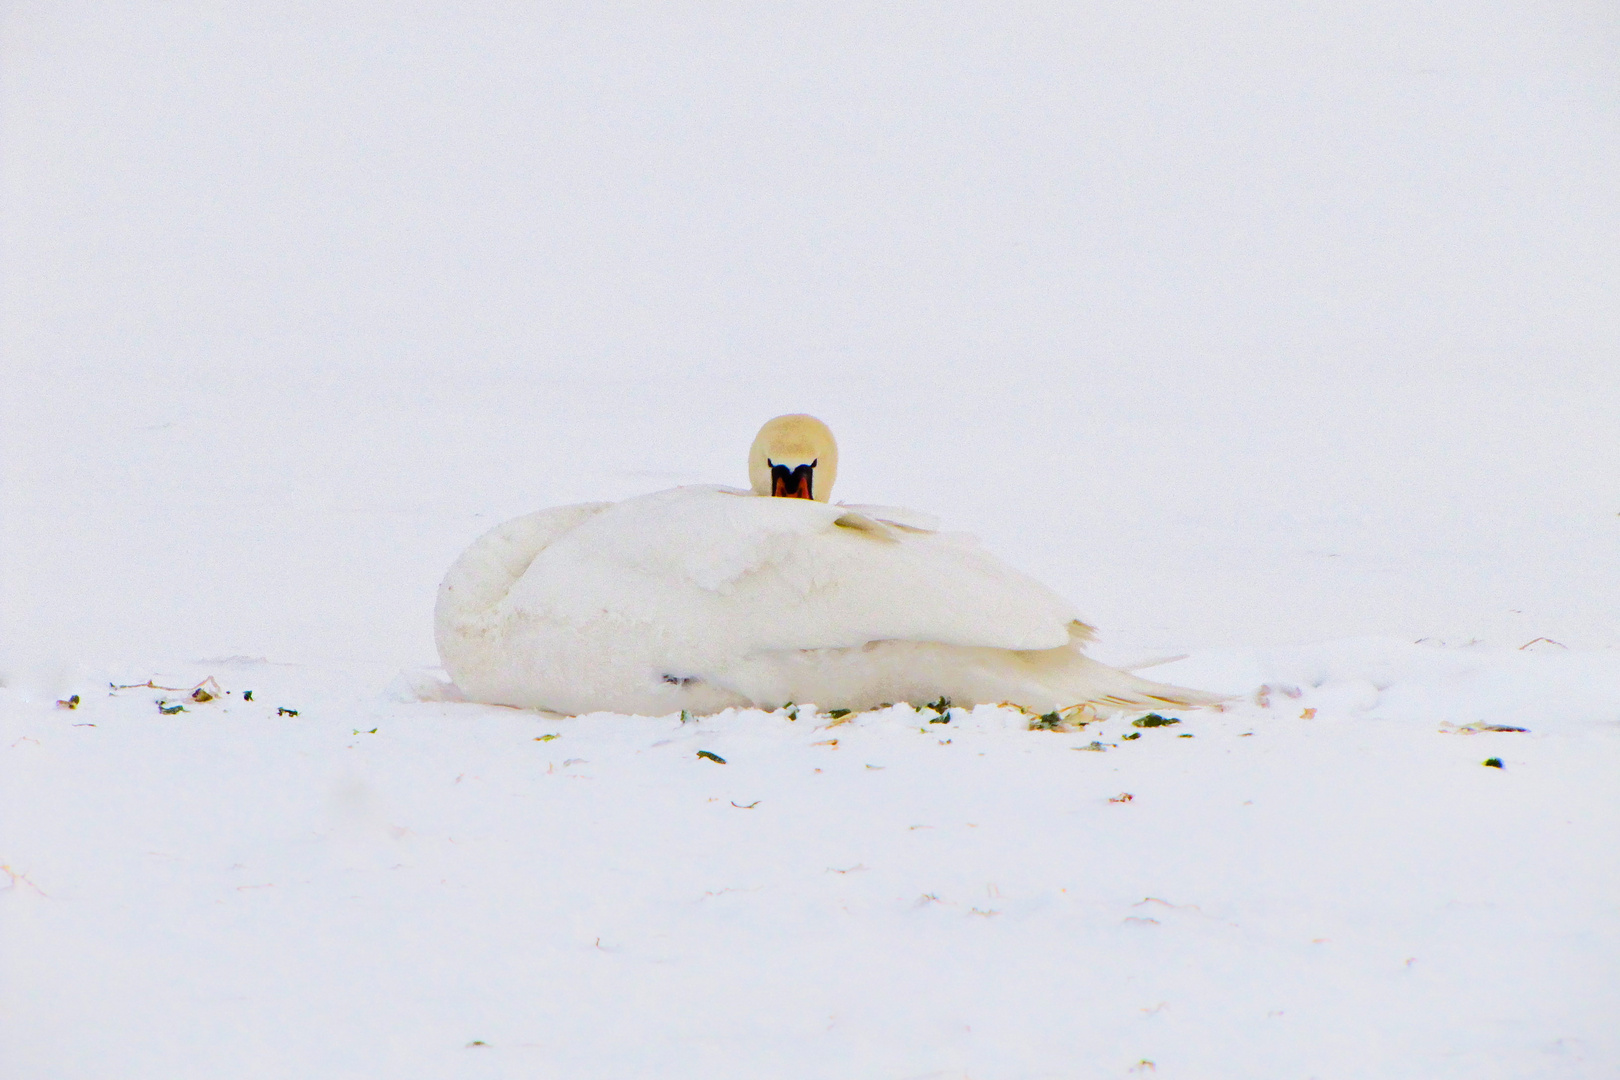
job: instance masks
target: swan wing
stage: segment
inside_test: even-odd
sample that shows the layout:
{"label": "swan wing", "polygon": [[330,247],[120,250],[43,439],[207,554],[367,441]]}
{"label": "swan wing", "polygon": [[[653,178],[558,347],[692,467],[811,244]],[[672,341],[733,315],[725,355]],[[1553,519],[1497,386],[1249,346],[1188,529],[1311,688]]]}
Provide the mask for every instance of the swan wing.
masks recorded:
{"label": "swan wing", "polygon": [[442,658],[465,651],[466,639],[479,636],[495,610],[525,573],[540,552],[594,515],[610,507],[610,503],[584,503],[546,509],[509,520],[485,532],[459,556],[440,584],[435,608],[435,631]]}
{"label": "swan wing", "polygon": [[906,529],[923,532],[937,532],[940,528],[940,520],[934,515],[909,508],[879,505],[839,504],[844,510]]}
{"label": "swan wing", "polygon": [[891,640],[1022,650],[1050,649],[1068,644],[1077,617],[1066,602],[1032,579],[995,560],[967,536],[920,531],[916,525],[809,500],[760,497],[712,487],[685,487],[632,499],[592,513],[537,553],[503,602],[514,614],[555,624],[588,626],[606,618],[655,635],[700,668],[709,660],[769,651],[844,648]]}

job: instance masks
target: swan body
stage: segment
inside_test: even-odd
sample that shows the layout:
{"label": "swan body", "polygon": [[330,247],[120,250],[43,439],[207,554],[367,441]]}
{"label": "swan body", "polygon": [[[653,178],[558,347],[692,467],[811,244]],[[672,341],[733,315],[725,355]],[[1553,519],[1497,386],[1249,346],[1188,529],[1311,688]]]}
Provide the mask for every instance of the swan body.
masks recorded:
{"label": "swan body", "polygon": [[[823,501],[830,479],[814,492],[803,462],[776,456],[763,474],[754,467],[755,491],[709,486],[681,487],[615,503],[587,503],[544,510],[500,525],[476,541],[455,563],[439,588],[435,634],[444,666],[469,700],[577,714],[596,710],[651,715],[805,703],[856,710],[900,701],[1009,702],[1040,712],[1088,704],[1102,710],[1214,703],[1217,697],[1136,678],[1086,657],[1080,648],[1093,634],[1066,602],[1032,579],[996,561],[968,536],[938,532],[927,516],[894,508],[842,506]],[[762,496],[756,489],[769,484],[804,492],[797,497]]]}

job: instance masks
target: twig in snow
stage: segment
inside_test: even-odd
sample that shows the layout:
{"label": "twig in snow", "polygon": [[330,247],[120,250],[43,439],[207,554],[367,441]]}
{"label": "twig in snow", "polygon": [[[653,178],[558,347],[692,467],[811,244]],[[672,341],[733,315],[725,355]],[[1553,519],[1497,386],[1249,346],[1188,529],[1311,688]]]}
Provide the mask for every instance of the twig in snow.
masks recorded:
{"label": "twig in snow", "polygon": [[1155,904],[1174,910],[1190,910],[1203,914],[1200,908],[1196,905],[1191,904],[1177,905],[1156,897],[1147,897],[1143,900],[1131,906],[1139,907],[1151,904]]}
{"label": "twig in snow", "polygon": [[113,690],[148,688],[186,694],[193,701],[203,703],[225,695],[213,676],[208,676],[192,687],[171,687],[159,685],[150,679],[143,683],[123,685],[108,683]]}
{"label": "twig in snow", "polygon": [[17,873],[7,865],[0,865],[0,871],[11,877],[11,883],[7,888],[14,888],[20,882],[42,897],[50,898],[47,894],[28,878],[26,874]]}

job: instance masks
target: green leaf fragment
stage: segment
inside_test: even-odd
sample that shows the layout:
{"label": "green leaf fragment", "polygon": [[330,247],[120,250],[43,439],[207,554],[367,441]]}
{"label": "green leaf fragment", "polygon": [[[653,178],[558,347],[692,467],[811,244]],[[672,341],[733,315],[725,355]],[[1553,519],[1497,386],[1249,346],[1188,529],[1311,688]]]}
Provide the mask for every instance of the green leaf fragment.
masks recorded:
{"label": "green leaf fragment", "polygon": [[538,737],[533,741],[550,741],[559,738],[559,734],[553,733],[549,733]]}
{"label": "green leaf fragment", "polygon": [[826,714],[833,719],[838,719],[851,714],[852,710],[846,709],[835,709],[830,711]]}
{"label": "green leaf fragment", "polygon": [[700,750],[695,753],[697,757],[710,760],[722,764],[726,764],[726,760],[718,755],[705,750]]}
{"label": "green leaf fragment", "polygon": [[1493,757],[1485,760],[1482,765],[1499,769],[1505,769],[1503,761],[1497,757]]}
{"label": "green leaf fragment", "polygon": [[1182,721],[1177,718],[1168,718],[1156,713],[1150,713],[1133,721],[1132,725],[1139,728],[1152,728],[1178,724]]}

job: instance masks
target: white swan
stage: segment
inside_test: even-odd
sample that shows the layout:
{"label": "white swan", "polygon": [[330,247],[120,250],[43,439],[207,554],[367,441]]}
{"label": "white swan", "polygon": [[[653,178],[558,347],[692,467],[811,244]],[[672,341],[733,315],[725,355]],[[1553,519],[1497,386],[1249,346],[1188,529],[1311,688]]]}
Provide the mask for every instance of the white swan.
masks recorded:
{"label": "white swan", "polygon": [[855,710],[896,702],[1012,703],[1041,713],[1086,705],[1101,710],[1215,703],[1216,695],[1153,683],[1093,661],[1080,648],[1094,634],[1062,600],[1036,581],[999,563],[967,536],[940,533],[926,516],[890,508],[828,505],[838,454],[830,431],[814,417],[793,414],[766,423],[749,453],[752,491],[712,486],[681,487],[619,502],[579,504],[540,511],[495,527],[464,552],[439,586],[435,634],[443,665],[469,700],[577,714],[596,710],[661,716],[681,709],[704,715],[729,707],[778,707],[794,701]]}

